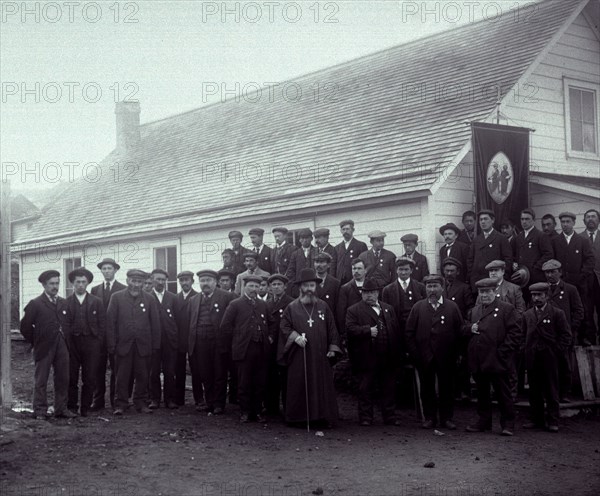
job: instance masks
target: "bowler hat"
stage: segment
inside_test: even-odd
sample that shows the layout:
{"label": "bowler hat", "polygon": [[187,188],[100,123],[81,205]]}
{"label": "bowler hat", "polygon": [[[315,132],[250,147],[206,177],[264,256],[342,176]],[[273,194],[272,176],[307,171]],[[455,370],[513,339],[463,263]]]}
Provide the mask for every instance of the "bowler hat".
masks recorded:
{"label": "bowler hat", "polygon": [[41,273],[38,278],[38,281],[43,284],[49,280],[51,278],[56,277],[60,277],[60,273],[58,271],[54,270],[48,270]]}
{"label": "bowler hat", "polygon": [[361,292],[370,291],[379,291],[380,288],[376,281],[372,278],[366,278],[362,286],[358,288]]}
{"label": "bowler hat", "polygon": [[93,273],[84,267],[80,267],[73,270],[68,274],[68,278],[69,282],[73,283],[76,277],[86,277],[88,284],[92,282],[93,278]]}
{"label": "bowler hat", "polygon": [[447,223],[439,228],[439,231],[442,236],[446,230],[453,230],[458,236],[460,233],[460,229],[453,223]]}
{"label": "bowler hat", "polygon": [[528,268],[524,265],[519,265],[517,269],[513,273],[511,277],[512,282],[518,285],[522,288],[526,287],[530,280],[530,273]]}
{"label": "bowler hat", "polygon": [[116,270],[120,270],[120,266],[114,259],[110,258],[104,258],[102,261],[97,264],[98,269],[101,269],[103,265],[109,264],[113,266]]}
{"label": "bowler hat", "polygon": [[315,282],[319,285],[323,280],[317,276],[315,270],[311,268],[305,268],[300,271],[299,278],[295,282],[295,284],[301,284],[305,282]]}

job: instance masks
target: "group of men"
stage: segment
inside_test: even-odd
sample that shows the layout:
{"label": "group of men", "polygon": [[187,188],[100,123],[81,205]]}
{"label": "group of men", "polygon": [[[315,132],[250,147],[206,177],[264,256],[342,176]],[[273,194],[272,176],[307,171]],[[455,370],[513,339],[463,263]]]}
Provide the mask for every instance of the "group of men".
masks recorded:
{"label": "group of men", "polygon": [[[558,431],[558,399],[566,397],[570,384],[570,351],[577,340],[585,346],[596,341],[594,312],[598,312],[600,269],[599,211],[585,212],[586,232],[574,233],[575,214],[560,213],[561,235],[543,218],[544,233],[535,228],[533,210],[522,210],[520,234],[508,223],[501,223],[502,234],[494,229],[493,211],[464,212],[462,230],[452,223],[441,225],[440,274],[429,274],[427,259],[417,251],[418,237],[411,233],[401,237],[405,252],[399,257],[384,247],[386,233],[376,230],[369,233],[370,248],[354,237],[354,221],[340,221],[341,242],[334,247],[329,242],[329,229],[303,229],[295,233],[299,246],[285,227],[274,228],[275,247],[264,246],[262,228],[250,229],[251,246],[244,247],[242,232],[229,232],[231,247],[222,252],[222,270],[183,271],[176,275],[182,290],[176,295],[165,290],[169,275],[163,270],[128,270],[126,287],[114,279],[120,264],[108,258],[98,264],[105,281],[87,292],[94,275],[83,267],[68,274],[74,293],[64,300],[58,296],[60,273],[48,270],[39,276],[45,292],[27,305],[20,331],[33,346],[35,363],[34,416],[43,418],[47,415],[46,387],[50,366],[55,368],[55,415],[69,417],[104,408],[107,361],[111,367],[110,399],[114,415],[123,415],[132,402],[137,411],[149,413],[162,405],[173,410],[185,403],[186,368],[191,370],[193,395],[197,410],[222,415],[228,402],[240,404],[240,421],[266,421],[266,415],[278,415],[282,407],[287,423],[320,422],[331,425],[338,419],[332,367],[346,351],[358,383],[358,421],[365,426],[373,424],[375,402],[380,402],[384,424],[401,425],[395,414],[396,385],[399,367],[408,361],[415,366],[423,405],[424,428],[443,427],[454,430],[453,405],[457,396],[470,394],[472,376],[476,383],[479,419],[467,431],[483,431],[491,428],[491,385],[498,397],[503,435],[512,435],[514,428],[514,403],[522,369],[528,372],[532,421],[529,426]],[[83,385],[78,398],[80,371]],[[200,291],[193,290],[196,275]]]}

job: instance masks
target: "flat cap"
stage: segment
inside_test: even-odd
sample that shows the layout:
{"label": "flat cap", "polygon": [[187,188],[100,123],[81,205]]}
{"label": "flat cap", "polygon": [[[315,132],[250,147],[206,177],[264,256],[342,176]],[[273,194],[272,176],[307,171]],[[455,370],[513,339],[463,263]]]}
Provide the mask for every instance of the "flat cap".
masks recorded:
{"label": "flat cap", "polygon": [[192,271],[184,270],[186,271],[182,271],[177,274],[177,279],[179,279],[185,277],[189,277],[193,279],[194,275]]}
{"label": "flat cap", "polygon": [[146,272],[140,269],[129,269],[126,274],[127,278],[139,278],[146,279],[151,275]]}
{"label": "flat cap", "polygon": [[545,293],[547,292],[549,288],[549,284],[545,282],[540,282],[532,284],[529,287],[530,294],[535,292],[540,293]]}
{"label": "flat cap", "polygon": [[386,233],[380,230],[374,230],[368,233],[368,238],[371,239],[381,238],[385,238],[387,235]]}
{"label": "flat cap", "polygon": [[475,284],[475,286],[479,289],[486,289],[490,288],[495,289],[497,285],[497,281],[495,279],[489,278],[485,278],[478,280]]}
{"label": "flat cap", "polygon": [[506,265],[505,261],[499,260],[494,260],[490,262],[485,266],[485,270],[498,269],[505,269]]}
{"label": "flat cap", "polygon": [[48,270],[41,273],[38,278],[38,281],[43,284],[51,278],[56,277],[60,277],[60,273],[58,271],[54,270]]}
{"label": "flat cap", "polygon": [[443,286],[444,284],[444,279],[441,275],[435,274],[430,274],[428,275],[423,277],[422,283],[424,284],[431,283],[438,283]]}
{"label": "flat cap", "polygon": [[481,209],[477,214],[477,218],[478,218],[482,215],[486,214],[495,219],[495,213],[490,209]]}
{"label": "flat cap", "polygon": [[272,229],[272,233],[279,232],[284,233],[282,234],[286,234],[288,233],[288,229],[285,227],[276,227]]}
{"label": "flat cap", "polygon": [[252,251],[248,251],[244,253],[243,252],[242,258],[243,260],[247,258],[253,258],[256,260],[258,260],[258,255],[256,252]]}
{"label": "flat cap", "polygon": [[314,235],[315,237],[324,236],[329,236],[330,234],[330,230],[326,228],[319,228],[314,231]]}
{"label": "flat cap", "polygon": [[235,255],[235,251],[234,250],[230,248],[227,248],[222,251],[221,255],[229,254],[229,255],[233,256]]}
{"label": "flat cap", "polygon": [[457,259],[453,257],[448,257],[446,258],[445,258],[442,264],[443,268],[444,267],[447,265],[456,265],[457,267],[462,269],[463,267],[462,263]]}
{"label": "flat cap", "polygon": [[218,274],[216,271],[209,269],[205,269],[198,271],[196,274],[198,278],[205,277],[211,277],[215,279],[215,280],[218,279]]}
{"label": "flat cap", "polygon": [[416,265],[415,261],[407,257],[398,257],[395,262],[397,268],[398,267],[408,265],[410,265],[413,269]]}
{"label": "flat cap", "polygon": [[254,275],[247,275],[243,277],[243,279],[244,283],[253,282],[255,282],[259,284],[262,282],[262,278],[260,276]]}
{"label": "flat cap", "polygon": [[104,258],[102,261],[97,264],[98,269],[101,269],[103,265],[109,264],[113,266],[116,270],[120,270],[120,266],[114,259],[110,258]]}
{"label": "flat cap", "polygon": [[318,254],[317,255],[314,259],[314,261],[318,261],[331,262],[333,258],[332,257],[329,253],[325,252],[322,252]]}
{"label": "flat cap", "polygon": [[340,228],[346,225],[350,225],[353,227],[355,226],[354,221],[350,219],[348,219],[341,221],[339,224]]}
{"label": "flat cap", "polygon": [[439,228],[439,232],[442,236],[446,230],[453,230],[457,235],[460,234],[460,229],[453,223],[447,223]]}
{"label": "flat cap", "polygon": [[304,229],[299,230],[297,234],[298,238],[303,238],[312,237],[313,235],[312,231],[308,228],[304,228]]}
{"label": "flat cap", "polygon": [[401,242],[409,242],[418,243],[418,235],[410,233],[401,237]]}
{"label": "flat cap", "polygon": [[242,239],[243,238],[243,234],[239,231],[233,230],[235,231],[230,231],[228,235],[229,239],[234,238],[238,238]]}
{"label": "flat cap", "polygon": [[93,279],[93,275],[91,271],[90,271],[84,267],[80,267],[73,270],[68,274],[68,280],[72,283],[73,283],[76,277],[84,277],[86,278],[88,283],[91,283]]}
{"label": "flat cap", "polygon": [[227,269],[222,269],[218,271],[218,278],[225,277],[230,277],[231,279],[235,279],[236,275],[234,272]]}
{"label": "flat cap", "polygon": [[558,218],[561,219],[564,217],[570,217],[574,221],[576,220],[576,216],[574,213],[570,212],[563,212],[559,214]]}
{"label": "flat cap", "polygon": [[249,230],[249,235],[254,235],[263,236],[264,234],[264,229],[258,228],[253,228]]}
{"label": "flat cap", "polygon": [[542,269],[543,271],[547,271],[557,269],[561,269],[562,265],[559,261],[554,259],[550,259],[543,264]]}
{"label": "flat cap", "polygon": [[163,269],[157,268],[152,270],[151,275],[157,274],[161,274],[165,276],[168,280],[169,276],[169,275],[167,271]]}
{"label": "flat cap", "polygon": [[281,274],[273,274],[268,278],[268,282],[269,284],[273,282],[278,280],[286,284],[290,281],[289,280],[285,275]]}

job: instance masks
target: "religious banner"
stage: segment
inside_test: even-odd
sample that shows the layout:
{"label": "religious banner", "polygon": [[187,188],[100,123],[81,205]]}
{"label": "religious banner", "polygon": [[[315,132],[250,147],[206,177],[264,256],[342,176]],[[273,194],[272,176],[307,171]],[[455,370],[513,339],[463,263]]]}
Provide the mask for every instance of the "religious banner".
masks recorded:
{"label": "religious banner", "polygon": [[529,206],[529,129],[517,127],[477,122],[472,122],[472,140],[475,175],[476,207],[478,212],[482,209],[492,209],[496,216],[496,229],[503,220],[511,220],[516,226],[520,226],[520,211]]}

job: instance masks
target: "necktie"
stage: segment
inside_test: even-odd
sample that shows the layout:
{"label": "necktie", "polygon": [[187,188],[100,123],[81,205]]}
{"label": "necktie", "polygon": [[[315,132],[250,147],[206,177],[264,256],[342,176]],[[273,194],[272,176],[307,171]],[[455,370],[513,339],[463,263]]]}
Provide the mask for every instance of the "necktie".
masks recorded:
{"label": "necktie", "polygon": [[110,293],[110,283],[108,282],[106,282],[105,287],[105,291],[106,293]]}
{"label": "necktie", "polygon": [[450,255],[451,247],[450,245],[447,245],[447,257],[451,256]]}
{"label": "necktie", "polygon": [[51,296],[51,302],[56,305],[57,301],[57,300],[56,296]]}
{"label": "necktie", "polygon": [[380,257],[380,251],[376,251],[375,253],[375,257],[378,258]]}
{"label": "necktie", "polygon": [[590,243],[591,241],[592,245],[594,241],[594,232],[589,232]]}
{"label": "necktie", "polygon": [[407,285],[406,281],[402,281],[402,287],[405,292],[407,289]]}
{"label": "necktie", "polygon": [[254,247],[254,252],[258,254],[259,252],[259,251],[258,247]]}

